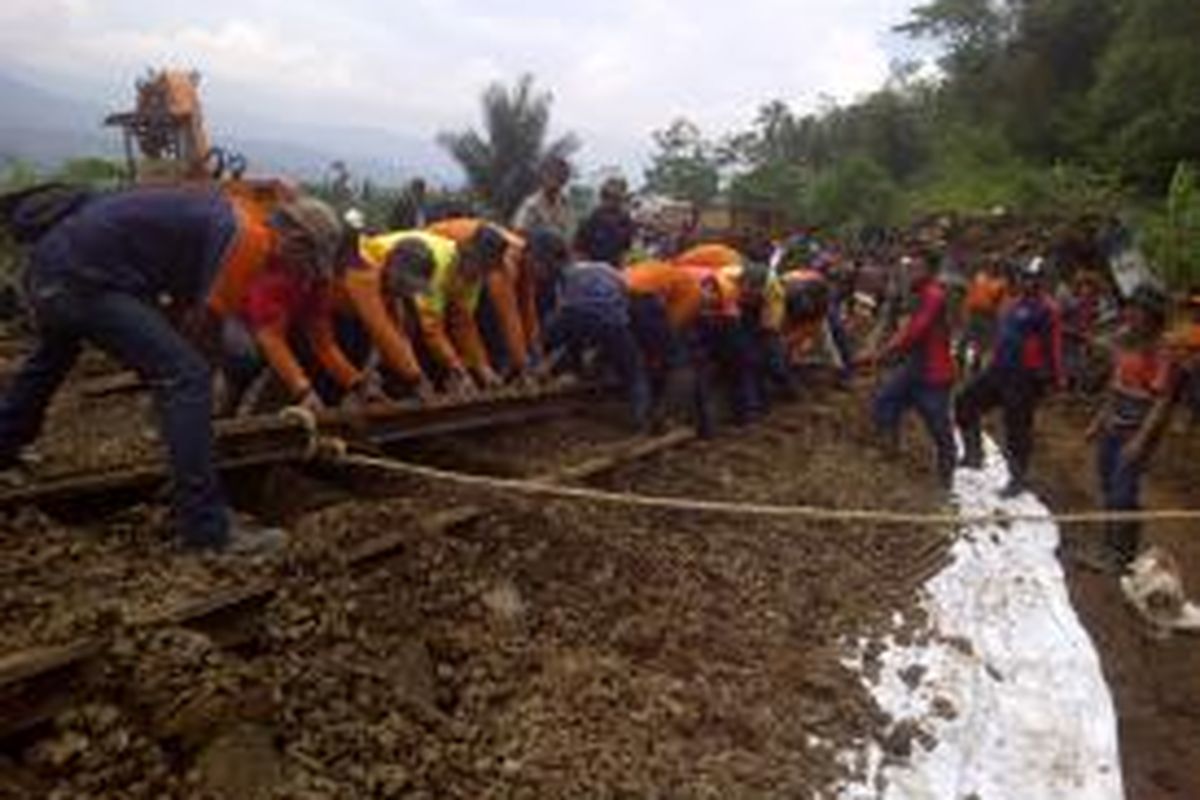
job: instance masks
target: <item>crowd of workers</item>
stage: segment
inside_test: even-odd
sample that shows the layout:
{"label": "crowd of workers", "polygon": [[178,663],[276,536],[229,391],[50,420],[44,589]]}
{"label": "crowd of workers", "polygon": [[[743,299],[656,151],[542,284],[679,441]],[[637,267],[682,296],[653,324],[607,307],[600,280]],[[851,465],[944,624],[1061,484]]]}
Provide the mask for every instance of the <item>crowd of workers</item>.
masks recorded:
{"label": "crowd of workers", "polygon": [[[4,197],[0,210],[29,255],[23,283],[38,342],[0,397],[0,467],[12,468],[39,433],[47,405],[87,343],[135,369],[154,387],[174,479],[174,510],[186,546],[245,552],[278,546],[282,534],[241,523],[227,508],[214,467],[212,417],[238,413],[255,383],[276,382],[293,404],[317,411],[336,405],[354,407],[409,397],[425,402],[471,395],[511,383],[534,384],[560,371],[606,371],[622,385],[634,429],[652,430],[675,418],[688,420],[706,437],[723,419],[742,425],[764,413],[774,398],[796,395],[799,366],[820,354],[843,389],[859,370],[880,375],[872,410],[883,448],[897,449],[905,411],[916,410],[935,446],[937,475],[947,487],[957,466],[982,466],[982,415],[1001,408],[1011,496],[1023,492],[1034,443],[1034,412],[1048,392],[1077,385],[1107,306],[1116,297],[1101,274],[1041,253],[1037,241],[1023,240],[999,250],[980,246],[965,255],[942,233],[921,230],[860,251],[810,233],[779,239],[686,242],[650,249],[630,214],[623,180],[605,182],[598,207],[578,224],[566,194],[568,165],[552,158],[542,170],[541,184],[507,224],[474,216],[429,214],[420,197],[407,197],[396,230],[369,230],[355,212],[340,214],[318,199],[291,192],[267,204],[216,187],[136,188],[94,197],[59,186],[39,187]],[[1165,293],[1145,283],[1124,300],[1125,324],[1111,346],[1113,368],[1107,401],[1093,426],[1102,493],[1108,509],[1136,509],[1141,472],[1200,354],[1200,297],[1194,297],[1191,327],[1165,338],[1170,311]],[[1111,525],[1103,547],[1088,556],[1097,567],[1120,569],[1138,550],[1137,525]],[[970,278],[960,288],[939,274],[948,266]]]}

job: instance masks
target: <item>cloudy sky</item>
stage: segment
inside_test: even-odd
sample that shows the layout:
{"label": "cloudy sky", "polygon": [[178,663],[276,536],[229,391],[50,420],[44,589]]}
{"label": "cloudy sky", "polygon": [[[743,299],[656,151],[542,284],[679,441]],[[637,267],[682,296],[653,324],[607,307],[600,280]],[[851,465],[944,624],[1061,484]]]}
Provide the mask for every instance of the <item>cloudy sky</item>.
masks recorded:
{"label": "cloudy sky", "polygon": [[780,97],[799,107],[812,107],[825,95],[845,101],[882,83],[894,58],[912,55],[906,42],[889,32],[916,0],[390,0],[61,0],[1,0],[0,5],[0,65],[127,105],[132,80],[147,64],[195,67],[205,74],[204,95],[213,119],[220,113],[251,115],[284,123],[373,127],[429,139],[439,130],[470,125],[478,118],[478,94],[490,82],[532,72],[555,95],[555,125],[583,136],[587,164],[633,164],[645,156],[651,131],[684,114],[715,134],[747,124],[761,102]]}

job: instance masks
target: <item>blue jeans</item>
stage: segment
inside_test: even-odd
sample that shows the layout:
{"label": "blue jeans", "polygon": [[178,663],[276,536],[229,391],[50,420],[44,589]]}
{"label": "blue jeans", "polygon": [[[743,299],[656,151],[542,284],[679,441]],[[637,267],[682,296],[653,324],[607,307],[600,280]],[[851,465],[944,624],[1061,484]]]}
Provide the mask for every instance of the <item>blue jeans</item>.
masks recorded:
{"label": "blue jeans", "polygon": [[700,345],[710,366],[709,373],[714,375],[714,382],[725,387],[728,392],[734,424],[743,426],[766,410],[759,394],[755,366],[755,342],[752,333],[741,323],[740,319],[709,318],[701,320],[699,327],[699,339]]}
{"label": "blue jeans", "polygon": [[789,361],[785,342],[780,332],[765,327],[753,316],[743,316],[742,324],[750,338],[750,382],[749,393],[751,407],[755,413],[766,413],[771,407],[773,390],[787,399],[794,399],[796,395],[796,379]]}
{"label": "blue jeans", "polygon": [[831,304],[827,314],[827,322],[834,349],[841,362],[839,376],[844,382],[853,378],[854,366],[851,342],[849,334],[845,327],[841,309],[839,304]]}
{"label": "blue jeans", "polygon": [[612,322],[591,313],[565,305],[550,321],[545,336],[547,353],[565,349],[570,357],[576,359],[585,348],[596,347],[602,357],[616,372],[628,395],[631,416],[635,427],[642,429],[648,424],[651,401],[649,384],[640,350],[629,326]]}
{"label": "blue jeans", "polygon": [[186,545],[194,547],[221,547],[228,540],[230,519],[213,464],[211,413],[211,370],[204,358],[172,327],[160,311],[138,297],[125,293],[79,286],[57,277],[40,280],[35,265],[29,277],[30,298],[39,336],[36,348],[24,363],[0,400],[0,460],[13,461],[23,447],[38,438],[47,406],[77,360],[85,341],[92,344],[138,372],[153,389],[173,476],[173,501],[176,521]]}
{"label": "blue jeans", "polygon": [[[1122,450],[1128,438],[1119,433],[1107,431],[1097,440],[1096,461],[1101,493],[1106,510],[1123,511],[1137,511],[1140,507],[1140,484],[1143,469],[1141,465],[1127,463],[1122,457]],[[1140,541],[1140,524],[1136,522],[1111,522],[1106,525],[1106,541],[1127,561],[1131,561],[1136,556]]]}
{"label": "blue jeans", "polygon": [[1025,480],[1034,446],[1034,430],[1036,410],[1044,394],[1047,381],[1040,375],[1027,369],[1006,369],[993,364],[972,378],[958,395],[955,414],[963,439],[965,452],[969,460],[982,461],[982,416],[998,406],[1002,409],[1005,434],[1004,452],[1013,482],[1021,483]]}
{"label": "blue jeans", "polygon": [[508,373],[512,363],[502,325],[489,289],[485,282],[481,292],[479,305],[475,315],[480,334],[488,353],[489,359],[494,370],[501,375]]}
{"label": "blue jeans", "polygon": [[[222,359],[221,366],[233,396],[240,398],[263,372],[269,368],[253,332],[238,318],[224,320],[221,332]],[[345,390],[324,368],[313,351],[311,343],[307,335],[294,331],[288,336],[288,342],[305,373],[312,379],[313,388],[324,403],[335,406],[345,395]],[[370,357],[373,345],[365,326],[354,316],[336,313],[333,320],[336,343],[350,362],[357,367],[363,367]]]}
{"label": "blue jeans", "polygon": [[657,414],[667,408],[676,409],[689,404],[692,421],[701,437],[711,436],[715,428],[709,390],[710,370],[705,360],[703,350],[696,335],[675,330],[671,327],[663,301],[653,296],[632,296],[630,303],[631,330],[646,359],[651,383],[651,392]]}
{"label": "blue jeans", "polygon": [[1200,422],[1200,367],[1195,367],[1185,374],[1182,390],[1184,393],[1184,400],[1185,404],[1190,410],[1193,422]]}
{"label": "blue jeans", "polygon": [[241,320],[231,317],[222,321],[221,336],[221,368],[228,385],[228,390],[233,398],[231,412],[236,409],[237,404],[265,367],[265,360],[262,356],[254,336]]}
{"label": "blue jeans", "polygon": [[950,387],[929,384],[914,367],[906,367],[896,371],[885,380],[874,400],[873,415],[878,432],[890,445],[898,443],[900,425],[905,412],[911,408],[916,410],[936,448],[938,476],[944,485],[949,485],[953,474],[956,450],[950,414]]}
{"label": "blue jeans", "polygon": [[669,369],[684,365],[688,359],[687,347],[680,336],[671,328],[665,306],[661,300],[652,295],[633,295],[630,300],[630,314],[631,328],[638,343],[654,366]]}

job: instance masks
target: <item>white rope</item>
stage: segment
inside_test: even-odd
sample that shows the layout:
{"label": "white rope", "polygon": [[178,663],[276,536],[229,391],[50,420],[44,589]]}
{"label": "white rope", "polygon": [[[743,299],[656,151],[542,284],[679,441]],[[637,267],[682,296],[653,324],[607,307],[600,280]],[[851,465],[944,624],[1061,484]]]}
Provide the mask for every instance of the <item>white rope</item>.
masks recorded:
{"label": "white rope", "polygon": [[395,460],[356,455],[349,455],[336,460],[340,463],[428,480],[509,493],[685,513],[803,519],[837,522],[857,522],[879,525],[968,526],[1022,522],[1070,524],[1094,524],[1108,522],[1158,521],[1200,521],[1200,509],[1077,512],[1058,514],[979,514],[962,516],[951,513],[925,513],[867,509],[837,509],[808,506],[761,504],[619,493],[583,487],[562,486],[544,481],[493,477],[461,473]]}

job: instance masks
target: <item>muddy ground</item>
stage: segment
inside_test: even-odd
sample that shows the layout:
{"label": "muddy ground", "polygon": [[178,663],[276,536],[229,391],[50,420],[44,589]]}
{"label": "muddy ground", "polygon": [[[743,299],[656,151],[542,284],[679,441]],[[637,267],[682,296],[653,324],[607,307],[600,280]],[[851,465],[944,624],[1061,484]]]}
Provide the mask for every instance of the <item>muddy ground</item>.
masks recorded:
{"label": "muddy ground", "polygon": [[[871,738],[894,744],[903,722],[883,716],[841,659],[846,642],[889,632],[892,612],[912,610],[918,584],[946,546],[938,532],[705,518],[568,503],[512,500],[407,481],[359,497],[329,476],[282,471],[271,490],[304,507],[289,520],[295,541],[282,561],[247,562],[189,557],[175,550],[161,506],[140,506],[81,525],[26,510],[0,521],[0,638],[4,651],[96,633],[114,634],[117,643],[84,690],[89,704],[62,715],[51,729],[0,756],[0,797],[661,797],[826,796],[852,769],[834,756]],[[830,393],[777,409],[767,422],[656,456],[592,482],[601,488],[678,496],[932,511],[940,504],[923,444],[894,464],[872,450],[861,397]],[[1200,798],[1200,652],[1195,639],[1152,640],[1127,610],[1114,582],[1066,564],[1073,600],[1098,647],[1116,701],[1126,787],[1130,800]],[[581,461],[624,439],[618,409],[598,407],[586,415],[508,431],[447,438],[402,453],[424,463],[501,476],[533,475]],[[67,394],[58,402],[42,451],[41,475],[131,461],[155,450],[144,404],[117,397],[98,402]],[[140,627],[138,623],[175,603],[259,577],[283,582],[252,642],[228,652],[194,631]],[[1096,507],[1090,449],[1079,444],[1088,409],[1055,400],[1041,417],[1034,487],[1055,511]],[[1144,494],[1147,507],[1195,507],[1200,430],[1173,434],[1156,459]],[[1156,525],[1147,534],[1180,557],[1192,596],[1200,595],[1200,540],[1188,525]],[[353,573],[339,557],[349,545],[382,533],[412,530],[399,557]],[[422,533],[419,522],[438,511],[468,503],[486,509],[483,517],[438,537]],[[1067,537],[1098,535],[1095,530],[1069,529]],[[906,635],[922,636],[918,617]]]}
{"label": "muddy ground", "polygon": [[[878,711],[856,674],[843,663],[847,642],[894,632],[893,612],[913,609],[920,580],[947,545],[942,531],[720,518],[455,493],[408,481],[395,499],[337,497],[293,523],[294,542],[283,561],[248,565],[195,559],[171,551],[161,510],[147,507],[79,530],[28,511],[0,527],[5,609],[0,625],[6,644],[60,641],[80,632],[111,632],[117,643],[83,689],[89,702],[0,760],[0,796],[80,798],[203,797],[822,797],[852,771],[835,756],[868,740],[893,741],[899,723]],[[764,502],[932,510],[941,502],[922,450],[899,462],[887,462],[868,447],[861,403],[842,394],[777,409],[769,421],[623,467],[599,485],[651,493]],[[625,436],[599,413],[596,420],[543,423],[535,429],[461,438],[407,456],[492,474],[533,474],[589,454]],[[229,652],[193,631],[138,627],[137,617],[171,598],[260,575],[282,582],[257,637]],[[339,556],[349,542],[395,530],[406,537],[400,556],[353,573]],[[417,520],[467,501],[484,509],[483,517],[439,535],[423,532]],[[903,634],[920,636],[918,614]]]}
{"label": "muddy ground", "polygon": [[[1065,563],[1073,602],[1099,651],[1105,676],[1116,700],[1125,785],[1129,800],[1193,800],[1200,797],[1200,638],[1183,636],[1164,641],[1150,637],[1127,607],[1115,580],[1079,569],[1069,561]],[[1087,405],[1057,400],[1039,417],[1038,451],[1035,456],[1035,489],[1053,510],[1091,510],[1099,505],[1092,448],[1081,443],[1090,414]],[[1196,508],[1200,501],[1200,431],[1182,412],[1153,462],[1142,493],[1145,508]],[[1190,597],[1200,597],[1200,530],[1195,523],[1154,523],[1145,530],[1146,541],[1166,546],[1180,560]],[[1100,536],[1099,528],[1069,528],[1063,534],[1069,538]]]}

